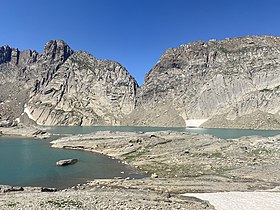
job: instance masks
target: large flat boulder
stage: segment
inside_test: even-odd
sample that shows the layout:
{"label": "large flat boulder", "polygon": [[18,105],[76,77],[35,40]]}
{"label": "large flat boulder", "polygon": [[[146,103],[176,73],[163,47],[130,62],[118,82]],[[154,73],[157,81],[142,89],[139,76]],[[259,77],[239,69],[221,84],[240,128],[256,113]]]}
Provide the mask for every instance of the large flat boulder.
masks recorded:
{"label": "large flat boulder", "polygon": [[78,159],[66,159],[64,160],[60,160],[56,162],[56,165],[59,166],[63,166],[72,165],[78,162]]}

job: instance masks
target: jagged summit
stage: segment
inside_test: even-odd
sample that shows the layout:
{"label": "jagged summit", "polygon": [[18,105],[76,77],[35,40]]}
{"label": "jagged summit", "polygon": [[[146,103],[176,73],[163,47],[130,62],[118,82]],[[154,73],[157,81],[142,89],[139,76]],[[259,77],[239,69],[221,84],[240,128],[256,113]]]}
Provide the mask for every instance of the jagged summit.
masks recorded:
{"label": "jagged summit", "polygon": [[68,57],[74,53],[74,51],[62,40],[50,40],[45,44],[44,51],[44,55],[50,60],[54,62],[58,61],[59,62],[64,62]]}

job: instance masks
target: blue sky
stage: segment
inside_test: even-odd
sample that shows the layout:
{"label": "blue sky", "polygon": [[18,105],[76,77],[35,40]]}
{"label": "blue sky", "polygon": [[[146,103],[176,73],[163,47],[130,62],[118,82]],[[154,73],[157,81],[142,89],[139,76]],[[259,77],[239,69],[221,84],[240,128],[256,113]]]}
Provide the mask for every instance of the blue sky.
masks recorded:
{"label": "blue sky", "polygon": [[38,0],[0,0],[0,7],[1,26],[0,31],[0,45],[8,45],[21,49],[34,49],[42,53],[45,42],[52,39],[63,39],[75,50],[84,50],[101,59],[108,59],[117,61],[124,65],[140,84],[142,84],[146,73],[152,68],[166,49],[172,47],[177,47],[181,44],[185,44],[191,41],[228,38],[249,35],[280,35],[280,1],[276,0],[171,0]]}

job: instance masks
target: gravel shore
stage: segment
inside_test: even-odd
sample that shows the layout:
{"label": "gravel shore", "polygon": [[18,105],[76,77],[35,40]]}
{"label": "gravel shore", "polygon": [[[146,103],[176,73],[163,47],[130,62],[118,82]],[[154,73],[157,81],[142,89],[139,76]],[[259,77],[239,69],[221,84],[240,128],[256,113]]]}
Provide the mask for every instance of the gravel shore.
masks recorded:
{"label": "gravel shore", "polygon": [[88,210],[97,209],[95,210],[104,209],[183,209],[195,209],[199,210],[206,209],[214,209],[209,203],[198,199],[180,197],[163,191],[149,189],[135,188],[124,186],[119,186],[102,183],[102,180],[98,181],[94,181],[91,183],[83,185],[77,187],[56,192],[42,192],[38,189],[32,188],[24,190],[26,191],[3,193],[0,193],[0,209],[28,209],[32,210],[43,209],[90,209]]}

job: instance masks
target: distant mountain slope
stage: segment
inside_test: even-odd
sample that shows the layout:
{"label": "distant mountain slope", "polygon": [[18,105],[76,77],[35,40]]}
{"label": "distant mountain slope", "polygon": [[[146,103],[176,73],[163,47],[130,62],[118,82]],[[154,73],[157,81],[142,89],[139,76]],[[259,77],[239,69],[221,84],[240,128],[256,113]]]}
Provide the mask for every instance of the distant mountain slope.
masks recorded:
{"label": "distant mountain slope", "polygon": [[132,113],[128,119],[128,123],[163,126],[184,126],[184,121],[188,125],[198,125],[204,122],[203,126],[216,127],[278,128],[279,128],[280,92],[280,38],[271,36],[255,36],[251,37],[246,37],[227,39],[221,41],[195,42],[175,48],[168,49],[162,56],[158,62],[146,76],[144,84],[139,90],[137,100],[137,109]]}

